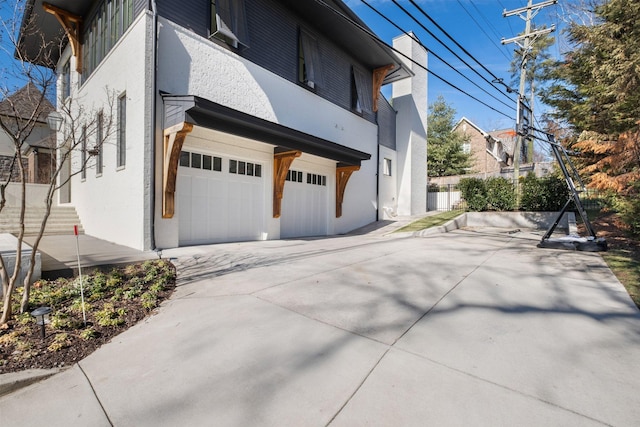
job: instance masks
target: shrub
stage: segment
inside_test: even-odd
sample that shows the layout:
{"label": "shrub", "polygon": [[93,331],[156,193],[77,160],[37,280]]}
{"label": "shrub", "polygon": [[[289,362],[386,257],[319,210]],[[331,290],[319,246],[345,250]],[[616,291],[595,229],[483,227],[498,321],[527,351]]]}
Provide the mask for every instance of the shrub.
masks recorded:
{"label": "shrub", "polygon": [[637,194],[640,190],[640,181],[637,181],[629,185],[633,190],[630,195],[626,196],[616,195],[612,196],[613,201],[612,205],[619,213],[622,220],[627,226],[630,233],[636,236],[640,236],[640,199]]}
{"label": "shrub", "polygon": [[483,180],[476,178],[462,178],[459,183],[458,186],[464,199],[466,200],[468,209],[472,211],[481,211],[486,210],[488,201],[487,200],[487,191],[485,183]]}
{"label": "shrub", "polygon": [[509,211],[514,210],[517,206],[517,199],[515,189],[515,187],[512,182],[502,177],[493,177],[487,179],[485,183],[486,187],[487,198],[489,209],[500,211]]}
{"label": "shrub", "polygon": [[530,173],[521,179],[521,209],[527,211],[557,211],[561,210],[567,201],[569,194],[566,182],[562,179],[552,176],[541,178],[536,177],[534,173]]}

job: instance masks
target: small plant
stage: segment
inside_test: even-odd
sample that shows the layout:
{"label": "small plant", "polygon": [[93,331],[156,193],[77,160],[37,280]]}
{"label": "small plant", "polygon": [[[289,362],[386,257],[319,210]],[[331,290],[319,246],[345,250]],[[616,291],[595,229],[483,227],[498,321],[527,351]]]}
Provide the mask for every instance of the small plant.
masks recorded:
{"label": "small plant", "polygon": [[144,293],[141,296],[141,306],[147,310],[151,310],[157,306],[157,293],[149,291]]}
{"label": "small plant", "polygon": [[140,283],[136,282],[128,289],[124,290],[122,296],[123,298],[128,300],[132,300],[138,297],[142,294],[143,289],[143,285]]}
{"label": "small plant", "polygon": [[123,324],[125,321],[124,317],[126,314],[126,309],[122,308],[116,309],[113,304],[109,303],[105,303],[102,310],[95,312],[95,316],[98,324],[101,326],[117,326]]}
{"label": "small plant", "polygon": [[82,322],[67,313],[63,311],[58,311],[51,316],[51,326],[55,329],[61,330],[76,329],[81,326]]}
{"label": "small plant", "polygon": [[[82,298],[76,298],[69,307],[69,311],[76,314],[80,314],[80,316],[83,312]],[[84,305],[84,309],[85,313],[91,311],[93,306],[85,301]]]}
{"label": "small plant", "polygon": [[85,329],[80,332],[80,336],[83,340],[87,341],[95,338],[99,335],[98,334],[92,327]]}
{"label": "small plant", "polygon": [[47,348],[49,351],[56,352],[68,347],[71,345],[70,336],[66,333],[60,333],[55,335],[53,341]]}

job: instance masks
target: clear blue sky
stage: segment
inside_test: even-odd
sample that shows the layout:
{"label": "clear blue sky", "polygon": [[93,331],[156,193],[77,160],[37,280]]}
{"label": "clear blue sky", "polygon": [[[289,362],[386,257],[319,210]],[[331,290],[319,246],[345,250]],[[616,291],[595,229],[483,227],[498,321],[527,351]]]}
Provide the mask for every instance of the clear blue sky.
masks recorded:
{"label": "clear blue sky", "polygon": [[[501,78],[516,90],[519,84],[513,82],[509,70],[515,44],[501,45],[501,38],[509,39],[525,31],[525,21],[517,15],[503,18],[503,11],[517,9],[527,5],[527,0],[416,0],[417,4],[442,28],[465,49],[497,77]],[[457,112],[457,118],[466,117],[487,131],[512,127],[515,123],[515,110],[501,103],[478,88],[432,54],[428,59],[428,68],[453,84],[505,114],[510,115],[510,119],[463,94],[432,76],[428,77],[428,101],[430,105],[440,94]],[[365,0],[406,31],[413,31],[427,48],[498,99],[515,108],[515,104],[487,83],[406,14],[390,0]],[[392,39],[401,32],[375,13],[360,0],[345,1],[377,35],[390,44]],[[399,0],[401,5],[417,18],[419,22],[488,80],[493,81],[492,77],[460,49],[427,18],[407,0]],[[558,6],[550,6],[541,10],[532,22],[537,26],[558,24],[555,17]],[[554,55],[560,55],[555,46],[550,52]],[[544,107],[536,103],[535,110],[542,111]],[[542,0],[534,0],[534,5]]]}

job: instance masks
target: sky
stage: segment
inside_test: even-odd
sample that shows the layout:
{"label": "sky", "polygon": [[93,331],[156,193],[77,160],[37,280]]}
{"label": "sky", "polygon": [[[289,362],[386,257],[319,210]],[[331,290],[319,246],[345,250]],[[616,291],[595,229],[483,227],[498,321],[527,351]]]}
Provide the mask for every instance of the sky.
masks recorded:
{"label": "sky", "polygon": [[[525,20],[517,15],[504,18],[502,13],[527,6],[527,0],[419,0],[415,1],[444,31],[476,59],[469,57],[435,25],[407,0],[397,0],[401,5],[417,18],[418,24],[390,0],[364,0],[405,30],[414,32],[430,52],[428,59],[428,69],[449,82],[493,108],[488,107],[448,85],[432,75],[428,76],[428,102],[430,106],[441,95],[447,104],[457,110],[456,120],[464,116],[486,131],[510,128],[515,126],[516,106],[514,95],[509,98],[504,96],[505,90],[498,91],[474,72],[473,68],[490,82],[494,79],[479,63],[514,89],[518,89],[518,81],[514,82],[509,69],[517,45],[513,43],[502,45],[501,38],[509,39],[523,32],[525,28]],[[372,10],[361,0],[346,0],[347,5],[382,39],[390,45],[393,38],[402,33]],[[536,27],[560,25],[556,17],[560,11],[557,5],[542,8],[532,21]],[[537,118],[545,109],[544,105],[534,104]],[[557,58],[560,54],[560,49],[556,45],[549,52]],[[440,40],[462,59],[461,61],[435,38]],[[420,24],[427,28],[436,38],[423,29]],[[450,66],[439,60],[436,55],[446,61]],[[542,0],[534,0],[533,4],[540,4]],[[461,77],[454,69],[468,78]],[[469,80],[481,87],[484,91],[473,84]]]}

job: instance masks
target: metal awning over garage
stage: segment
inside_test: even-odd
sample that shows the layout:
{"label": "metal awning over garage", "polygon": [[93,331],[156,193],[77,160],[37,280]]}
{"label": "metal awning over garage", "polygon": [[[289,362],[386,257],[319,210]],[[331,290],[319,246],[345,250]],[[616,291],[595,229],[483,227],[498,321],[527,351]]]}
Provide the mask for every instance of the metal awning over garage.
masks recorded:
{"label": "metal awning over garage", "polygon": [[285,179],[290,166],[294,159],[305,153],[336,161],[336,217],[342,216],[342,203],[346,185],[352,173],[360,169],[361,161],[371,159],[371,154],[360,151],[266,120],[233,109],[203,98],[191,95],[177,95],[163,94],[164,108],[163,199],[163,218],[173,218],[175,206],[176,179],[181,148],[188,133],[196,126],[207,128],[274,145],[274,177],[273,200],[273,218],[279,218],[281,213],[281,204]]}
{"label": "metal awning over garage", "polygon": [[286,151],[295,150],[325,158],[350,166],[361,166],[361,161],[370,159],[372,155],[282,125],[262,119],[197,96],[187,95],[163,95],[165,116],[165,128],[169,128],[184,122],[199,126],[224,132],[271,144],[277,147],[276,151]]}

